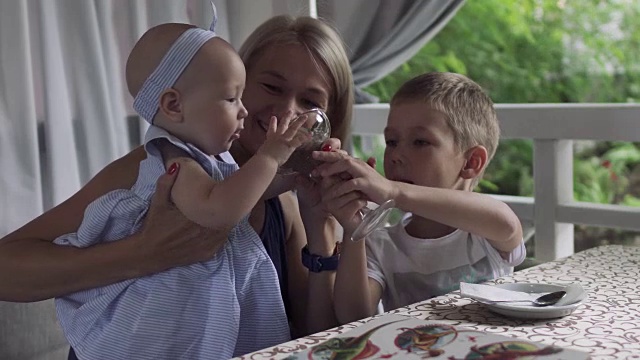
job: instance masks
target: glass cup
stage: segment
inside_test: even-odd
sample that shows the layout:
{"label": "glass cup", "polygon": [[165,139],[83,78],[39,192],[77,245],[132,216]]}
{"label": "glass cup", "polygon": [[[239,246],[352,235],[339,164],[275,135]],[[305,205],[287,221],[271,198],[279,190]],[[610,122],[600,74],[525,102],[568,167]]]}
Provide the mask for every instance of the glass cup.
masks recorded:
{"label": "glass cup", "polygon": [[360,214],[362,217],[362,221],[354,231],[351,236],[351,241],[357,242],[365,238],[378,229],[384,226],[390,214],[395,206],[395,203],[393,199],[389,199],[373,210],[365,207],[360,210]]}
{"label": "glass cup", "polygon": [[298,121],[305,121],[301,128],[307,130],[311,135],[310,139],[295,150],[290,157],[278,170],[278,174],[283,175],[288,175],[296,173],[308,176],[321,162],[312,158],[312,152],[321,150],[322,144],[330,137],[331,129],[329,120],[325,113],[319,109],[312,109],[299,114],[296,118],[291,121],[291,123]]}
{"label": "glass cup", "polygon": [[[283,175],[298,174],[309,176],[314,169],[322,163],[312,158],[312,152],[321,150],[322,144],[330,137],[331,129],[329,120],[325,113],[319,109],[311,109],[300,114],[290,122],[305,121],[300,129],[306,129],[312,135],[310,139],[295,150],[290,157],[278,170],[278,174]],[[394,200],[388,200],[373,210],[366,207],[360,210],[362,221],[351,236],[352,241],[357,241],[367,236],[384,225],[395,205]]]}

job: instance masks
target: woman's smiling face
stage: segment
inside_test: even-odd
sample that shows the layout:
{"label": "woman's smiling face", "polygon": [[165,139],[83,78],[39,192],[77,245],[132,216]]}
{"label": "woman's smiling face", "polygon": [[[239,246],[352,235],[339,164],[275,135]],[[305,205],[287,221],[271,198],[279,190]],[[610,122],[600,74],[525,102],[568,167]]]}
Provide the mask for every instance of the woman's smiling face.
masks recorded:
{"label": "woman's smiling face", "polygon": [[296,114],[312,108],[319,108],[327,112],[331,89],[328,80],[327,72],[322,70],[306,49],[300,45],[291,44],[266,48],[253,62],[253,65],[247,68],[246,85],[242,100],[249,114],[244,123],[244,129],[240,138],[237,142],[248,154],[255,154],[264,141],[271,116],[276,116],[280,119],[288,110]]}

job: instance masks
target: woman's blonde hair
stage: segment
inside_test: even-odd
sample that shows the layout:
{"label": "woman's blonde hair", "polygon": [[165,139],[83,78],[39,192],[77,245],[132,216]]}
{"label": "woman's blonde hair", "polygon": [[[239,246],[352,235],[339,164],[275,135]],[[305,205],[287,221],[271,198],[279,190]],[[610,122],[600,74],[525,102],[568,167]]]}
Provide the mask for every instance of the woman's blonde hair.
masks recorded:
{"label": "woman's blonde hair", "polygon": [[319,71],[323,74],[327,71],[330,78],[325,80],[331,86],[327,114],[331,122],[332,136],[338,138],[345,143],[350,132],[354,94],[352,74],[349,62],[342,39],[336,30],[324,21],[309,17],[294,17],[286,15],[281,15],[269,19],[252,32],[240,48],[238,52],[248,71],[262,52],[269,47],[294,44],[303,46],[309,52]]}

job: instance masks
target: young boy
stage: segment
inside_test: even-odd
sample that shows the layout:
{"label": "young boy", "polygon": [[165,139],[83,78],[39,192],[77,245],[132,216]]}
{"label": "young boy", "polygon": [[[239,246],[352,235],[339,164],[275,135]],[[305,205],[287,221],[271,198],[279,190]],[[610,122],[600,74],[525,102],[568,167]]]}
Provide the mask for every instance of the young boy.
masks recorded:
{"label": "young boy", "polygon": [[[115,241],[136,232],[140,227],[155,188],[156,181],[166,170],[160,149],[174,146],[189,154],[192,159],[180,160],[180,170],[172,190],[172,200],[185,216],[203,226],[230,230],[228,241],[212,260],[65,296],[56,300],[59,320],[68,340],[80,359],[225,359],[289,340],[289,330],[275,270],[259,238],[247,221],[249,213],[271,182],[278,168],[309,135],[298,130],[301,122],[288,126],[288,119],[280,123],[273,117],[264,143],[255,156],[239,169],[227,151],[242,129],[247,112],[241,101],[245,79],[245,66],[230,45],[210,31],[202,30],[186,24],[163,24],[148,30],[136,44],[128,59],[126,73],[128,88],[135,98],[134,107],[151,125],[145,139],[146,159],[140,163],[139,177],[131,190],[117,190],[98,199],[89,206],[78,232],[55,239],[57,244],[84,247],[104,241]],[[173,174],[179,166],[175,162],[168,171]]]}
{"label": "young boy", "polygon": [[[489,196],[472,192],[498,145],[499,127],[492,101],[476,83],[461,75],[449,73],[429,73],[414,78],[405,83],[393,97],[384,134],[386,142],[384,161],[385,179],[364,162],[336,153],[314,154],[315,158],[331,162],[318,169],[326,189],[323,201],[345,228],[344,239],[350,239],[350,235],[361,220],[358,210],[365,204],[365,200],[381,203],[389,199],[395,200],[396,207],[408,213],[399,224],[373,233],[364,241],[344,240],[334,293],[336,313],[340,322],[345,323],[375,314],[380,299],[386,311],[401,307],[458,289],[460,282],[479,282],[510,274],[515,266],[524,260],[525,252],[519,219],[507,205]],[[345,177],[347,172],[351,180],[335,180]]]}

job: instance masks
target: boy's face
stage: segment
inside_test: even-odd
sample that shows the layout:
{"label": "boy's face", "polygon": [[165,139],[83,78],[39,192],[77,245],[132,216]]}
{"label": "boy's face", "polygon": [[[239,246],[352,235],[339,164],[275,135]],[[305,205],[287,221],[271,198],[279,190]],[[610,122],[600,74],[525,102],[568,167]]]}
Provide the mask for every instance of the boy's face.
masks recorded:
{"label": "boy's face", "polygon": [[405,182],[417,185],[441,188],[456,189],[462,189],[463,185],[460,173],[465,164],[464,154],[458,150],[454,142],[454,135],[446,120],[446,115],[432,108],[427,104],[416,101],[401,102],[391,105],[386,127],[384,133],[386,145],[384,160],[384,168],[386,177],[391,180]]}
{"label": "boy's face", "polygon": [[[187,85],[182,93],[183,111],[188,133],[185,140],[194,144],[207,153],[213,155],[228,151],[233,141],[239,138],[247,113],[241,101],[245,80],[245,73],[244,66],[240,58],[230,49],[222,49],[218,47],[212,55],[216,58],[209,62],[204,59],[199,62],[205,65],[195,69],[196,76],[191,83]],[[203,56],[210,56],[204,52]],[[200,66],[196,62],[193,66]]]}

